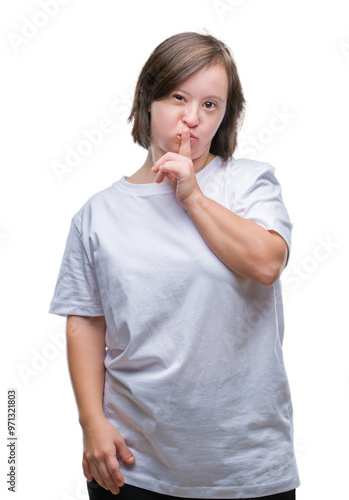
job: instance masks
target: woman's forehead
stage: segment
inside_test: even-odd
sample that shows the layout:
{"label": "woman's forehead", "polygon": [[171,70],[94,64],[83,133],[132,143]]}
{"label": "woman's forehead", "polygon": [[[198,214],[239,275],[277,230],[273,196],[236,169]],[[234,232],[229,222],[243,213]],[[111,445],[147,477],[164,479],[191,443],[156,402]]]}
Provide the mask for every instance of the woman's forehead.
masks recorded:
{"label": "woman's forehead", "polygon": [[195,92],[201,91],[208,94],[206,97],[215,98],[219,100],[225,100],[227,95],[229,83],[227,73],[223,65],[218,64],[214,66],[206,66],[184,81],[179,84],[175,89],[186,94],[190,97]]}

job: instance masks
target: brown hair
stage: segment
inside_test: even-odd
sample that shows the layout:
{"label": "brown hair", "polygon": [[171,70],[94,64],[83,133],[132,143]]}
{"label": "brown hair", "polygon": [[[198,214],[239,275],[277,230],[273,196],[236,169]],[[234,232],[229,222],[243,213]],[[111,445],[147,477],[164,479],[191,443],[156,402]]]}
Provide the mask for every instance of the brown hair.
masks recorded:
{"label": "brown hair", "polygon": [[150,114],[148,110],[153,101],[164,99],[176,88],[199,71],[204,67],[219,64],[223,65],[227,73],[229,85],[227,103],[224,117],[211,143],[210,152],[221,157],[226,160],[232,155],[237,145],[237,134],[238,122],[242,115],[245,105],[245,101],[240,81],[235,63],[228,47],[221,41],[210,35],[205,35],[193,32],[184,32],[170,37],[157,46],[151,54],[140,73],[135,91],[132,109],[127,122],[134,121],[131,133],[134,141],[146,149],[151,145],[150,128]]}

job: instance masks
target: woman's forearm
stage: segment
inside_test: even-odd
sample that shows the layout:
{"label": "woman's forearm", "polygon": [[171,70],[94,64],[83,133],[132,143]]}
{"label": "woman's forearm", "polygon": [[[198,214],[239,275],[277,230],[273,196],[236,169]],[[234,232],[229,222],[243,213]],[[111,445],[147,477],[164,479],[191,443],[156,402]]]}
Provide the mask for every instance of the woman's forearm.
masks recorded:
{"label": "woman's forearm", "polygon": [[222,261],[230,269],[243,277],[251,279],[266,286],[272,285],[279,277],[286,263],[287,257],[287,245],[281,236],[274,232],[265,229],[252,221],[243,218],[201,193],[190,200],[184,207],[187,211],[208,246]]}
{"label": "woman's forearm", "polygon": [[67,317],[67,334],[68,362],[70,374],[79,412],[79,419],[83,432],[84,449],[83,456],[83,468],[86,479],[91,482],[94,477],[102,487],[116,495],[124,483],[124,479],[120,469],[119,462],[120,458],[128,465],[134,464],[135,458],[127,446],[123,438],[110,422],[106,418],[103,411],[103,394],[105,374],[104,362],[105,354],[105,341],[106,323],[104,317],[85,317],[72,315]]}
{"label": "woman's forearm", "polygon": [[106,325],[104,317],[90,317],[69,315],[67,319],[67,349],[68,363],[71,380],[78,408],[80,425],[84,426],[104,415],[103,410],[103,395],[105,371],[104,363],[105,353],[105,337]]}

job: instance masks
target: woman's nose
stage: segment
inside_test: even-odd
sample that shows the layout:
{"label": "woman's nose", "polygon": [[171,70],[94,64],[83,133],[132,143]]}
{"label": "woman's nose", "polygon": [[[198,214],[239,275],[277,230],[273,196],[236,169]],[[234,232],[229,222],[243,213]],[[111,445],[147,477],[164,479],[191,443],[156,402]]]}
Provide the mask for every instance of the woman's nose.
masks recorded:
{"label": "woman's nose", "polygon": [[185,124],[190,128],[192,128],[198,125],[199,119],[199,114],[198,109],[194,106],[187,106],[184,112],[182,119]]}

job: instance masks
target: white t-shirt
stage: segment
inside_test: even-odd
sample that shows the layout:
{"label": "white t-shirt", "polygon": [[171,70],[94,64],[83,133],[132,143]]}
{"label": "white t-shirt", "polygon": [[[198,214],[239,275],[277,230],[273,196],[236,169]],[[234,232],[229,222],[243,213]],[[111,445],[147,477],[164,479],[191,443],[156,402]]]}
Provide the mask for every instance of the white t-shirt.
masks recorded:
{"label": "white t-shirt", "polygon": [[[268,288],[234,273],[209,249],[187,212],[178,202],[169,182],[141,184],[132,184],[123,176],[109,187],[91,197],[73,217],[50,311],[60,315],[105,316],[107,325],[105,366],[104,411],[107,418],[123,436],[136,459],[132,466],[119,463],[126,483],[168,495],[192,498],[246,498],[275,494],[298,487],[299,481],[293,445],[292,403],[282,355],[283,317],[280,281]],[[282,200],[280,187],[271,165],[251,160],[230,158],[227,162],[217,156],[195,176],[203,193],[241,216],[279,233],[290,247],[292,225]]]}

